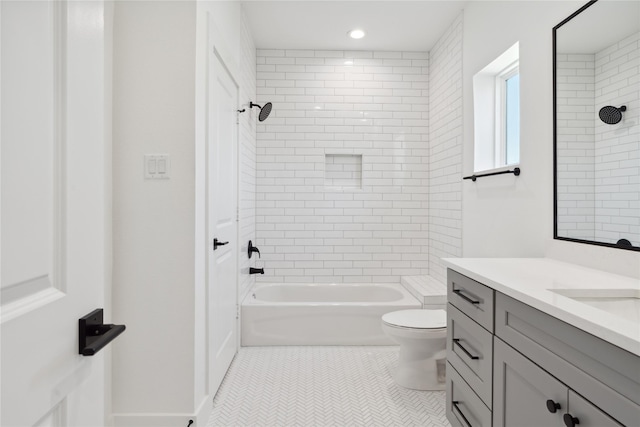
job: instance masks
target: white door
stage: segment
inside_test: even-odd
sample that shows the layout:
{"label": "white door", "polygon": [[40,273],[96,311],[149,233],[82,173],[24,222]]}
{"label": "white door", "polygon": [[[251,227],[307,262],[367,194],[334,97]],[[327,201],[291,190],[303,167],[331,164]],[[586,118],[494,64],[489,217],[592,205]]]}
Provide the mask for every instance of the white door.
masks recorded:
{"label": "white door", "polygon": [[[237,125],[238,87],[213,49],[209,49],[208,100],[208,132],[207,139],[208,161],[208,306],[210,395],[215,394],[237,350],[237,254],[239,245],[237,227]],[[214,250],[214,239],[219,243]]]}
{"label": "white door", "polygon": [[107,212],[105,196],[108,168],[105,155],[104,5],[101,1],[67,2],[46,0],[42,1],[0,1],[1,189],[0,232],[1,242],[0,307],[1,345],[1,402],[0,425],[5,426],[103,426],[105,422],[104,376],[104,352],[87,358],[78,354],[78,319],[103,305],[107,273],[105,224]]}

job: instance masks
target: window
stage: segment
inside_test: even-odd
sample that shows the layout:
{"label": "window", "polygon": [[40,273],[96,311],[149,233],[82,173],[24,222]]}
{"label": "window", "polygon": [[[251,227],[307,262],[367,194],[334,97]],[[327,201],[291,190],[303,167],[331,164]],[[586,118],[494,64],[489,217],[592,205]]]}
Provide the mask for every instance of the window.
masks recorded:
{"label": "window", "polygon": [[496,167],[517,164],[519,163],[519,147],[520,133],[519,70],[517,62],[509,66],[509,67],[496,77],[496,104],[499,108],[496,112],[496,136],[495,141],[496,147],[495,151],[496,155],[495,164]]}
{"label": "window", "polygon": [[520,91],[519,56],[518,42],[474,76],[473,82],[474,102],[474,172],[484,171],[518,164],[520,159]]}

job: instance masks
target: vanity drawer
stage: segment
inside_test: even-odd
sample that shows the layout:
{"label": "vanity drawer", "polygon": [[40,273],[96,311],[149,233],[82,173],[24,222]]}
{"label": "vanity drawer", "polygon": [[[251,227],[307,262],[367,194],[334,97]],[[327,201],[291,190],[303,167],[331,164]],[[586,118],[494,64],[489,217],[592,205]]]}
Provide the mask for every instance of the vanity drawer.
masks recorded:
{"label": "vanity drawer", "polygon": [[491,409],[492,403],[493,336],[493,335],[472,320],[450,303],[447,310],[447,359],[455,368],[487,406]]}
{"label": "vanity drawer", "polygon": [[454,305],[468,316],[490,332],[493,332],[494,324],[494,291],[490,288],[451,269],[448,269],[447,278],[448,298],[448,302]]}
{"label": "vanity drawer", "polygon": [[491,411],[487,408],[450,363],[447,363],[446,376],[447,374],[447,391],[446,389],[447,401],[446,414],[448,419],[454,426],[461,427],[490,427],[492,422],[492,416]]}

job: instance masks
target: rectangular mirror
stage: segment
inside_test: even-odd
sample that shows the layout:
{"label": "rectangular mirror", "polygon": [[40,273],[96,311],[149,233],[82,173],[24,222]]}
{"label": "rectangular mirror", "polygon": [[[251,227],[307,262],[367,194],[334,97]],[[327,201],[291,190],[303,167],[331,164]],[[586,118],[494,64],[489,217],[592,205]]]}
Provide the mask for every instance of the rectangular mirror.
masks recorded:
{"label": "rectangular mirror", "polygon": [[640,2],[599,0],[590,2],[553,28],[554,134],[554,238],[558,239],[640,251]]}

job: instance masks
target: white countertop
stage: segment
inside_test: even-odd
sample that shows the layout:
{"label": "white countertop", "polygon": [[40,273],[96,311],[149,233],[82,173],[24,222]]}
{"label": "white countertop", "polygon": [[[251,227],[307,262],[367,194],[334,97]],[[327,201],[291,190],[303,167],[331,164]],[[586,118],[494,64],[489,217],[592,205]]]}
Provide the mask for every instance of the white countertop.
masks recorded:
{"label": "white countertop", "polygon": [[584,267],[547,258],[448,258],[443,260],[446,266],[487,286],[587,332],[608,342],[640,356],[640,322],[628,320],[617,315],[591,306],[559,294],[550,290],[564,289],[595,290],[602,289],[611,290],[612,296],[623,291],[640,291],[640,280]]}

